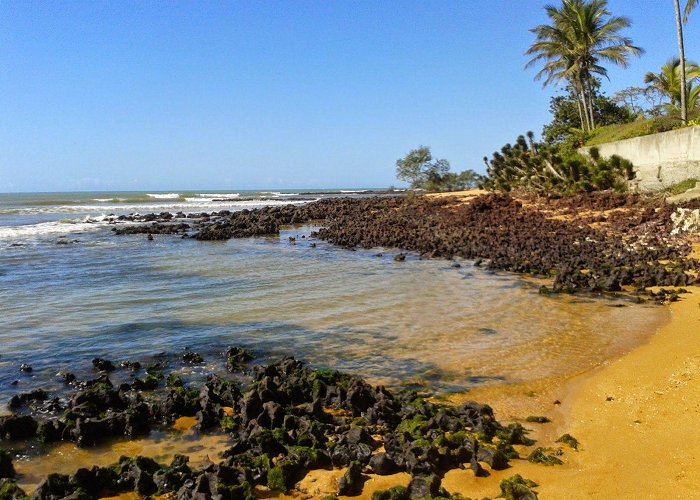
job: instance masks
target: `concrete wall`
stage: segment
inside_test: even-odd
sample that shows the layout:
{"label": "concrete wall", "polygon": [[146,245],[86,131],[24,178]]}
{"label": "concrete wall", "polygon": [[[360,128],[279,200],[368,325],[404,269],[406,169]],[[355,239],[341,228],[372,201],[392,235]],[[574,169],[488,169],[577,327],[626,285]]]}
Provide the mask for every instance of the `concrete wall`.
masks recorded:
{"label": "concrete wall", "polygon": [[[658,190],[672,185],[689,178],[695,178],[700,179],[700,126],[693,126],[666,132],[603,144],[596,146],[603,157],[618,155],[632,162],[636,172],[636,179],[632,181],[632,187],[642,191]],[[587,150],[590,148],[581,148]]]}

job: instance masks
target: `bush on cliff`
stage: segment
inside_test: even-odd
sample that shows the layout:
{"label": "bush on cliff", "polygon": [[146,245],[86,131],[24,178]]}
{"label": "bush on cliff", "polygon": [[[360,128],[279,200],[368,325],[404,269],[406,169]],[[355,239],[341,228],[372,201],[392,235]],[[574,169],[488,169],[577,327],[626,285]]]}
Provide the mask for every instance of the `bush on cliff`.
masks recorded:
{"label": "bush on cliff", "polygon": [[619,192],[627,190],[627,181],[634,179],[633,165],[629,162],[617,156],[605,159],[600,156],[597,149],[592,148],[589,156],[583,156],[565,145],[558,146],[535,142],[533,132],[528,132],[527,137],[519,136],[513,145],[507,144],[498,152],[494,152],[491,160],[484,158],[487,169],[487,176],[484,186],[488,189],[504,191],[520,190],[531,191],[546,195],[567,194],[613,189]]}

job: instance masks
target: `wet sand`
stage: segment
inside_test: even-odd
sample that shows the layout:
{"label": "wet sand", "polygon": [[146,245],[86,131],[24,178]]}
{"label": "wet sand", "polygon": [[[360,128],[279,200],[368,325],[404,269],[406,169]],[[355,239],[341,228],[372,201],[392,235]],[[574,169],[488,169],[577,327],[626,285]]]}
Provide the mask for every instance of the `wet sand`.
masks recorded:
{"label": "wet sand", "polygon": [[[458,493],[473,498],[498,496],[500,481],[517,473],[540,484],[536,489],[541,499],[698,498],[700,489],[700,477],[697,473],[700,461],[696,438],[700,431],[700,290],[696,287],[680,301],[669,306],[673,318],[649,342],[618,359],[564,382],[543,381],[535,385],[508,386],[471,392],[451,399],[455,402],[472,398],[493,405],[498,420],[507,421],[514,417],[522,422],[527,415],[546,415],[553,421],[547,424],[522,423],[533,431],[529,436],[537,440],[536,446],[561,448],[564,465],[549,467],[530,463],[525,460],[514,460],[510,469],[492,472],[490,478],[476,478],[470,470],[453,470],[447,473],[441,484],[451,493]],[[330,493],[333,480],[342,476],[342,471],[318,471],[309,475],[301,485],[311,496]],[[367,483],[360,500],[370,499],[372,491],[399,484],[407,484],[408,478],[372,478]],[[554,442],[562,433],[569,433],[579,440],[579,452]],[[516,447],[523,457],[534,447]]]}
{"label": "wet sand", "polygon": [[696,438],[700,431],[700,288],[692,288],[692,294],[683,296],[682,300],[670,306],[672,316],[671,323],[665,327],[646,344],[618,360],[572,383],[571,396],[565,403],[566,428],[582,443],[580,453],[568,453],[565,467],[528,474],[540,485],[541,498],[696,498],[700,489],[700,477],[697,473],[700,459]]}

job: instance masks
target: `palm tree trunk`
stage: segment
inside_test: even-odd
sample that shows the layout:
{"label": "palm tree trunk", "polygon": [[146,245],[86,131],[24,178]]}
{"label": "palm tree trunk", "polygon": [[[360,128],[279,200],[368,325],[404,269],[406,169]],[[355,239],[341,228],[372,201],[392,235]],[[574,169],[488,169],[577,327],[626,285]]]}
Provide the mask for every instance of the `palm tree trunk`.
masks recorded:
{"label": "palm tree trunk", "polygon": [[593,91],[592,86],[590,82],[590,77],[586,80],[588,92],[589,105],[590,119],[590,125],[592,131],[595,127],[594,108],[594,104]]}
{"label": "palm tree trunk", "polygon": [[680,85],[680,95],[681,101],[680,105],[681,109],[681,120],[684,124],[687,123],[687,95],[686,74],[684,49],[683,32],[680,5],[679,0],[674,0],[676,13],[677,32],[680,57],[680,74],[681,78]]}
{"label": "palm tree trunk", "polygon": [[580,80],[577,83],[578,91],[580,96],[581,104],[583,111],[583,115],[585,119],[583,125],[584,132],[589,132],[591,129],[590,120],[588,112],[588,105],[586,97],[585,88]]}
{"label": "palm tree trunk", "polygon": [[586,129],[581,101],[580,94],[574,85],[574,94],[577,105],[577,108],[581,125],[581,130],[586,131]]}

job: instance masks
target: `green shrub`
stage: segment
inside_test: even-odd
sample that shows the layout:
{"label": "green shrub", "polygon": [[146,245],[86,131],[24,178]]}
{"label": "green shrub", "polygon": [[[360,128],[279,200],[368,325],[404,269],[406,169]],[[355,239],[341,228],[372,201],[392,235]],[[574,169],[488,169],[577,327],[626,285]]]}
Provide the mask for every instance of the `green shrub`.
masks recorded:
{"label": "green shrub", "polygon": [[581,155],[569,144],[550,145],[535,142],[532,132],[528,132],[527,137],[519,136],[514,145],[507,144],[498,152],[493,153],[492,159],[484,158],[487,168],[487,179],[483,185],[488,189],[505,191],[524,190],[546,195],[555,195],[613,189],[617,191],[626,191],[627,182],[635,177],[633,165],[628,161],[614,155],[609,158],[602,158],[596,148],[591,148],[587,156]]}

